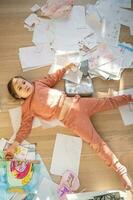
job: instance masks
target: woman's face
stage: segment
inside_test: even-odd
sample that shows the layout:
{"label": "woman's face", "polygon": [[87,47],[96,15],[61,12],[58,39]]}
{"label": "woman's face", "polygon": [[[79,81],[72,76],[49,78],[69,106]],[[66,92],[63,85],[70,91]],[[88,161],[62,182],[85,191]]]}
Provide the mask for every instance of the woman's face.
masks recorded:
{"label": "woman's face", "polygon": [[19,98],[26,98],[30,96],[34,90],[34,86],[29,82],[26,80],[22,78],[13,78],[12,82],[14,89],[16,93]]}

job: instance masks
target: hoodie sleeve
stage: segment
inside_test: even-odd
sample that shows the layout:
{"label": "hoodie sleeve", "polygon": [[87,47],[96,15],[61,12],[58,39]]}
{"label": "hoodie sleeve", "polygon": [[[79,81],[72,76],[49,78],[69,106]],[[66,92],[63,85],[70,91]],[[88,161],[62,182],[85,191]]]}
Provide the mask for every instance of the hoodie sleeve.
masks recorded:
{"label": "hoodie sleeve", "polygon": [[66,69],[64,68],[57,70],[55,73],[49,74],[43,78],[39,80],[39,81],[43,83],[49,87],[53,87],[61,80],[64,75],[66,71]]}
{"label": "hoodie sleeve", "polygon": [[23,106],[22,104],[22,113],[21,124],[19,129],[16,135],[15,141],[19,142],[20,143],[29,136],[29,135],[31,131],[32,127],[33,116],[32,116],[29,107],[28,109],[29,105],[28,107],[27,102],[24,102]]}

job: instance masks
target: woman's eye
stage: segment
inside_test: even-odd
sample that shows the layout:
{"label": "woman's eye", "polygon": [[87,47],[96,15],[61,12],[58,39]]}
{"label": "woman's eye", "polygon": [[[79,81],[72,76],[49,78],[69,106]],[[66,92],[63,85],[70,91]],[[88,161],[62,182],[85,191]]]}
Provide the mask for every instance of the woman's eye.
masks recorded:
{"label": "woman's eye", "polygon": [[23,81],[23,85],[24,84],[27,82]]}
{"label": "woman's eye", "polygon": [[21,87],[17,88],[20,90],[23,88]]}

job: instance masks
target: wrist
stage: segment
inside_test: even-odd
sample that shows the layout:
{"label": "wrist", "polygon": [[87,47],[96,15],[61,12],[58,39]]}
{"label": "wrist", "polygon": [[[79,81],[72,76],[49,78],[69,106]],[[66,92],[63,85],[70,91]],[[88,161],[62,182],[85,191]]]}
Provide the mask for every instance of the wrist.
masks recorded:
{"label": "wrist", "polygon": [[12,145],[12,146],[17,147],[19,144],[19,142],[15,141],[14,142]]}

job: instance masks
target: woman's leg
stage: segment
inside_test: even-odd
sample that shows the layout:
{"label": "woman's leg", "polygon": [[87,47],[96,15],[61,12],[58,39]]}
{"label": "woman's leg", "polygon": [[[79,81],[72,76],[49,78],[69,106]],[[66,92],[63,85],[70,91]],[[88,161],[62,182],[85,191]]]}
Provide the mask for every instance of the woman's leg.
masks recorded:
{"label": "woman's leg", "polygon": [[130,180],[128,177],[126,167],[121,164],[116,156],[110,149],[107,145],[102,139],[96,131],[92,124],[87,115],[83,115],[82,111],[81,113],[71,111],[64,122],[65,125],[69,128],[76,134],[82,138],[85,142],[89,143],[90,147],[96,151],[101,158],[105,161],[106,165],[107,165],[113,169],[121,178],[123,183],[126,188],[131,188],[131,184],[132,185]]}

